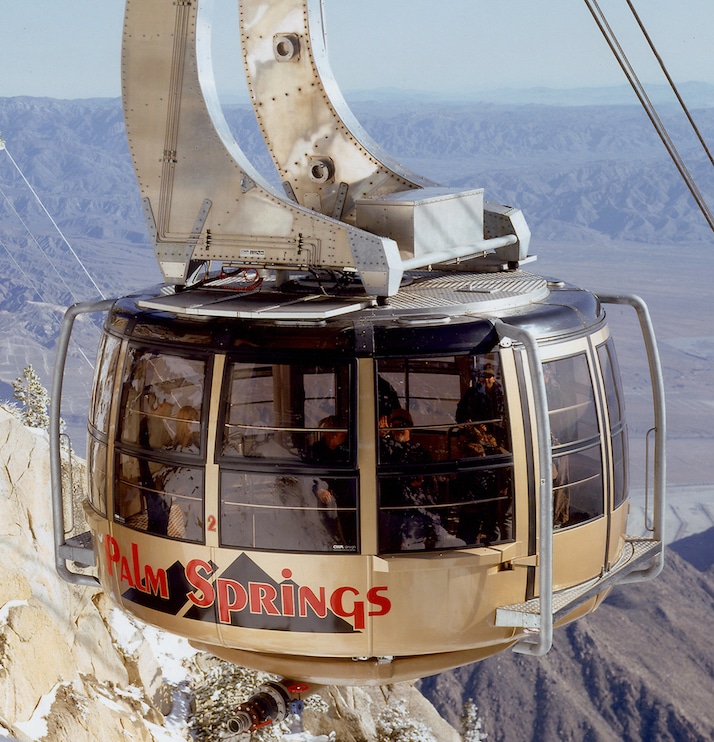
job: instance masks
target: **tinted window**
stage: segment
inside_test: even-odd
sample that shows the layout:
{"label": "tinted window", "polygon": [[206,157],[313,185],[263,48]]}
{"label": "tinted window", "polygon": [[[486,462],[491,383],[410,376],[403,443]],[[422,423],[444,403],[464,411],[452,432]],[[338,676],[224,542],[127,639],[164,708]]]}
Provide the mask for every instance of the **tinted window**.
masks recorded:
{"label": "tinted window", "polygon": [[512,459],[504,389],[498,354],[485,354],[428,358],[391,358],[378,361],[379,511],[379,548],[381,553],[470,547],[506,541],[512,539]]}
{"label": "tinted window", "polygon": [[203,471],[201,426],[206,368],[206,361],[162,353],[157,351],[133,347],[128,351],[122,389],[122,404],[115,465],[115,520],[130,527],[171,538],[200,542],[204,541],[204,475]]}
{"label": "tinted window", "polygon": [[220,500],[220,541],[223,546],[299,552],[355,552],[358,548],[357,480],[351,412],[353,403],[351,366],[345,363],[319,365],[302,363],[284,364],[232,362],[227,367],[224,421],[219,447],[221,458]]}
{"label": "tinted window", "polygon": [[122,415],[120,439],[124,443],[135,444],[146,450],[198,453],[200,449],[200,424],[204,389],[205,361],[132,348],[129,353],[122,394]]}
{"label": "tinted window", "polygon": [[348,477],[289,474],[270,474],[250,472],[224,471],[221,478],[221,519],[220,536],[222,545],[267,550],[310,552],[354,552],[357,547],[356,479]]}
{"label": "tinted window", "polygon": [[624,400],[616,354],[612,340],[608,340],[606,344],[599,346],[597,350],[604,382],[612,446],[613,468],[613,507],[617,508],[623,503],[627,495],[628,479],[627,481],[628,469],[627,465],[628,451],[625,418]]}
{"label": "tinted window", "polygon": [[554,523],[555,527],[567,527],[591,520],[604,514],[604,497],[601,446],[592,382],[587,357],[584,353],[548,362],[543,364],[551,428],[553,461]]}
{"label": "tinted window", "polygon": [[300,364],[277,364],[233,363],[229,368],[228,397],[221,451],[223,455],[229,457],[302,461],[313,458],[332,459],[333,463],[344,465],[352,461],[353,457],[349,433],[350,423],[349,391],[350,387],[350,370],[347,365],[319,366]]}
{"label": "tinted window", "polygon": [[89,500],[93,507],[102,514],[106,514],[107,510],[107,482],[106,478],[107,474],[107,447],[106,443],[98,441],[94,436],[90,435],[88,439],[87,466],[89,477]]}
{"label": "tinted window", "polygon": [[155,534],[183,540],[203,542],[203,470],[197,467],[175,466],[141,457],[137,457],[120,454],[117,458],[115,501],[115,519],[128,526]]}
{"label": "tinted window", "polygon": [[90,409],[90,423],[101,433],[107,434],[112,397],[116,376],[116,369],[119,349],[121,344],[120,340],[110,335],[103,334],[98,354],[92,398]]}

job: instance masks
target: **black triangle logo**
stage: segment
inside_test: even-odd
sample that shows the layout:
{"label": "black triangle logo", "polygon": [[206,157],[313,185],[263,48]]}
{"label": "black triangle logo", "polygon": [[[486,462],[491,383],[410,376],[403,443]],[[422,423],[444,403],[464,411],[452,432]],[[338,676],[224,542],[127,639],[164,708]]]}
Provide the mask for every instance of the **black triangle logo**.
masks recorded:
{"label": "black triangle logo", "polygon": [[[193,605],[185,615],[187,618],[262,630],[303,632],[308,633],[355,633],[353,626],[330,610],[324,590],[316,593],[288,579],[279,584],[243,553],[214,581],[215,599],[212,605],[206,608]],[[225,601],[235,602],[237,591],[247,598],[247,605],[239,610],[230,610]]]}

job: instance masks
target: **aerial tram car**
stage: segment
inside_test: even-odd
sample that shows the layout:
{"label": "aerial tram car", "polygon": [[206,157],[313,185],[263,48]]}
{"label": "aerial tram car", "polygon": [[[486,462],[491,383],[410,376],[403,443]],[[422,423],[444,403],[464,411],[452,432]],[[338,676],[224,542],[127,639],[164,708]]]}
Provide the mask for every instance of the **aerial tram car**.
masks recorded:
{"label": "aerial tram car", "polygon": [[[127,0],[122,65],[124,107],[129,143],[164,284],[120,299],[74,305],[64,320],[52,393],[53,484],[57,569],[71,583],[99,585],[126,611],[227,660],[294,679],[292,694],[308,683],[376,684],[420,677],[485,658],[507,648],[540,656],[551,647],[553,627],[593,611],[615,584],[651,578],[661,570],[664,485],[664,396],[654,336],[645,304],[638,297],[597,294],[528,271],[529,230],[520,210],[486,201],[482,189],[454,192],[409,172],[374,145],[349,112],[328,68],[319,0],[240,0],[240,23],[245,69],[258,122],[285,189],[281,194],[256,172],[233,139],[217,103],[207,48],[210,22],[202,3]],[[604,308],[611,303],[632,305],[638,314],[651,371],[655,425],[653,530],[648,538],[628,536],[628,443],[621,378]],[[63,368],[74,319],[85,312],[106,312],[88,421],[88,534],[69,534],[64,522],[58,438]]]}

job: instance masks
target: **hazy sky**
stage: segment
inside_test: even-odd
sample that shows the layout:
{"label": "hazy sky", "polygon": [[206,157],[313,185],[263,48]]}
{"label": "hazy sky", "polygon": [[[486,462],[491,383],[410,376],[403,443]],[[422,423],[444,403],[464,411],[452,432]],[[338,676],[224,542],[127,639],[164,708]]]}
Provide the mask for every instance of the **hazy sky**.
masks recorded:
{"label": "hazy sky", "polygon": [[[417,90],[473,91],[541,86],[561,88],[619,85],[626,82],[582,0],[324,0],[331,58],[336,77],[345,91],[389,87]],[[0,97],[23,95],[71,98],[120,95],[119,64],[124,0],[2,0],[0,22]],[[714,0],[683,0],[677,3],[641,0],[635,5],[676,82],[695,80],[714,83]],[[233,80],[242,75],[237,45],[237,0],[214,0],[216,37],[214,54],[219,91],[228,94],[239,92]],[[633,24],[625,0],[599,0],[642,80],[650,82],[663,81]]]}

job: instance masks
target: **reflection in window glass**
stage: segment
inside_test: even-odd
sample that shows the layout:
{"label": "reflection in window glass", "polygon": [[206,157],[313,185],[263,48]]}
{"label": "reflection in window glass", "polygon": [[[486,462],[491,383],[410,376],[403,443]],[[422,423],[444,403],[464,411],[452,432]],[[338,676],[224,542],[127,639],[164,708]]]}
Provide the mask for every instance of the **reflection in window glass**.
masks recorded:
{"label": "reflection in window glass", "polygon": [[486,460],[481,468],[466,469],[458,474],[425,475],[415,471],[407,475],[382,475],[379,480],[380,498],[379,548],[381,554],[405,551],[479,547],[511,540],[513,535],[513,521],[512,467]]}
{"label": "reflection in window glass", "polygon": [[122,390],[122,412],[117,444],[118,449],[130,448],[131,455],[122,451],[117,455],[115,470],[115,521],[137,529],[172,538],[200,542],[204,541],[204,488],[202,467],[175,463],[170,458],[178,453],[180,461],[198,461],[201,450],[200,421],[204,392],[205,362],[133,347],[129,349]]}
{"label": "reflection in window glass", "polygon": [[345,465],[351,462],[349,405],[350,369],[346,364],[329,365],[233,363],[229,369],[229,387],[228,408],[225,418],[222,452],[226,457],[301,461],[310,460],[323,464]]}
{"label": "reflection in window glass", "polygon": [[138,445],[145,450],[159,451],[166,450],[197,454],[200,450],[200,425],[205,373],[205,361],[132,348],[130,350],[122,397],[123,413],[121,428],[121,442]]}
{"label": "reflection in window glass", "polygon": [[107,445],[90,435],[88,439],[88,449],[87,464],[89,475],[89,500],[92,506],[99,512],[106,515],[107,509],[107,494],[106,490],[107,482],[106,476],[107,460]]}
{"label": "reflection in window glass", "polygon": [[221,478],[221,521],[220,538],[223,546],[299,552],[353,552],[357,550],[356,479],[346,477],[322,477],[310,475],[272,474],[224,471]]}
{"label": "reflection in window glass", "polygon": [[613,508],[617,508],[626,500],[628,488],[627,472],[628,474],[627,461],[627,437],[624,429],[612,436],[612,448],[614,479],[613,484]]}
{"label": "reflection in window glass", "polygon": [[203,473],[200,468],[168,465],[134,456],[118,455],[117,460],[117,469],[115,499],[115,517],[117,521],[136,529],[183,540],[203,542]]}
{"label": "reflection in window glass", "polygon": [[[511,449],[505,411],[505,400],[498,354],[485,354],[476,356],[460,356],[431,359],[399,358],[378,360],[378,414],[381,442],[380,463],[432,461],[456,460],[483,455],[481,449],[487,454],[506,453]],[[396,442],[405,437],[405,429],[408,441]]]}
{"label": "reflection in window glass", "polygon": [[606,344],[599,346],[597,350],[605,386],[612,447],[613,467],[613,508],[619,507],[626,500],[628,485],[628,451],[625,418],[624,402],[617,359],[613,342],[609,339]]}
{"label": "reflection in window glass", "polygon": [[348,364],[279,364],[234,362],[227,367],[228,392],[220,450],[222,454],[220,504],[220,538],[222,546],[303,552],[356,552],[358,548],[357,481],[350,428],[351,370]]}
{"label": "reflection in window glass", "polygon": [[625,418],[624,403],[621,386],[619,369],[613,341],[609,339],[606,344],[599,346],[597,350],[604,382],[610,426],[613,430],[617,428],[618,423],[623,422]]}
{"label": "reflection in window glass", "polygon": [[119,349],[121,344],[120,340],[111,335],[103,334],[98,356],[97,368],[90,409],[90,422],[100,432],[106,434],[108,429],[109,414],[116,375],[116,369]]}
{"label": "reflection in window glass", "polygon": [[587,360],[585,353],[575,356],[545,363],[543,367],[552,435],[558,444],[586,440],[599,435],[592,383]]}
{"label": "reflection in window glass", "polygon": [[601,450],[599,444],[581,451],[573,453],[561,453],[556,447],[553,452],[554,525],[561,527],[576,525],[603,515],[604,507]]}
{"label": "reflection in window glass", "polygon": [[[381,553],[481,546],[511,540],[513,535],[512,518],[513,506],[511,449],[499,355],[489,354],[433,358],[391,358],[378,361],[379,479],[379,549]],[[459,473],[454,474],[454,461]]]}
{"label": "reflection in window glass", "polygon": [[602,473],[602,462],[601,445],[593,389],[586,354],[574,356],[544,363],[543,367],[550,419],[553,451],[553,494],[554,526],[559,527],[573,526],[601,516],[604,512],[604,483]]}

